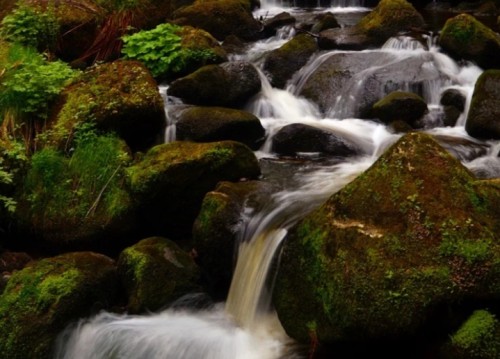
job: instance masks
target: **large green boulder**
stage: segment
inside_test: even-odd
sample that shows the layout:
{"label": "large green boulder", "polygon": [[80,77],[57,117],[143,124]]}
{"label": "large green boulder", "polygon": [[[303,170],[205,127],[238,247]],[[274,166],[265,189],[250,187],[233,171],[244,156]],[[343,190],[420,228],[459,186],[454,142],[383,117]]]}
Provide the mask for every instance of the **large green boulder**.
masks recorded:
{"label": "large green boulder", "polygon": [[243,178],[256,178],[260,173],[259,164],[253,152],[246,146],[238,142],[228,141],[201,143],[179,141],[171,143],[155,146],[145,154],[144,158],[127,169],[130,185],[135,202],[138,208],[138,216],[144,226],[145,236],[160,235],[175,239],[190,236],[191,228],[206,193],[214,189],[218,181],[237,181]]}
{"label": "large green boulder", "polygon": [[356,26],[356,29],[366,34],[374,45],[381,45],[389,38],[398,34],[399,32],[416,28],[424,28],[425,22],[421,14],[415,9],[411,3],[405,0],[381,0],[371,12],[362,18]]}
{"label": "large green boulder", "polygon": [[285,87],[287,81],[291,78],[294,73],[304,66],[314,52],[316,52],[318,48],[315,38],[306,34],[299,34],[279,48],[270,52],[266,57],[263,64],[263,70],[269,74],[271,83],[274,87],[283,88]]}
{"label": "large green boulder", "polygon": [[52,127],[39,140],[62,147],[72,145],[68,141],[77,126],[87,123],[95,124],[98,129],[114,132],[124,139],[132,150],[143,150],[161,142],[165,126],[165,117],[162,97],[158,91],[157,84],[147,69],[140,63],[136,61],[116,61],[111,63],[102,64],[92,68],[82,74],[80,78],[65,89],[52,117]]}
{"label": "large green boulder", "polygon": [[307,343],[312,337],[324,343],[341,341],[356,343],[384,339],[398,340],[417,333],[425,325],[446,327],[447,309],[467,298],[470,303],[499,298],[500,247],[498,243],[498,209],[492,210],[499,197],[499,187],[490,186],[480,191],[473,175],[428,135],[420,133],[410,133],[404,136],[376,161],[372,167],[330,198],[320,207],[291,228],[285,240],[274,292],[274,300],[280,320],[288,334],[301,342]]}
{"label": "large green boulder", "polygon": [[200,272],[192,256],[185,252],[176,243],[161,237],[151,237],[142,240],[121,252],[118,261],[118,271],[128,295],[128,311],[134,313],[149,311],[155,311],[165,307],[180,297],[186,294],[201,291],[198,283]]}
{"label": "large green boulder", "polygon": [[481,74],[476,82],[466,122],[465,128],[468,134],[473,137],[487,139],[500,139],[500,70],[487,70]]}
{"label": "large green boulder", "polygon": [[206,30],[217,39],[221,41],[230,35],[235,35],[244,40],[254,40],[258,38],[262,26],[252,15],[250,1],[244,0],[197,0],[192,5],[181,8],[174,12],[173,16],[173,20],[176,24],[183,25],[188,25]]}
{"label": "large green boulder", "polygon": [[468,60],[472,61],[484,69],[496,68],[500,68],[500,35],[479,21],[471,15],[467,14],[461,14],[448,20],[441,31],[439,38],[439,43],[443,50],[456,58]]}
{"label": "large green boulder", "polygon": [[0,298],[0,348],[2,357],[12,359],[39,359],[52,358],[55,340],[62,330],[67,326],[80,318],[110,307],[115,303],[119,282],[114,261],[103,255],[90,252],[77,252],[40,260],[29,264],[23,269],[13,274]]}
{"label": "large green boulder", "polygon": [[255,150],[263,143],[265,135],[265,130],[258,118],[249,112],[234,109],[218,107],[191,107],[182,110],[176,123],[176,136],[178,140],[188,140],[198,142],[209,142],[225,140],[232,140],[241,142]]}

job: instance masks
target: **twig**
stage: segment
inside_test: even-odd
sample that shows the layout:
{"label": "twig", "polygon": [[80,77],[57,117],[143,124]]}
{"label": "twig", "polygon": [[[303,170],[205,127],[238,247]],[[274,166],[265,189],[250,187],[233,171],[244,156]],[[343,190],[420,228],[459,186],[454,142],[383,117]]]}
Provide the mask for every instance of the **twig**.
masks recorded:
{"label": "twig", "polygon": [[121,167],[121,163],[115,170],[103,187],[99,193],[96,199],[92,205],[89,209],[85,216],[86,219],[93,211],[94,213],[102,196],[107,187],[120,168]]}

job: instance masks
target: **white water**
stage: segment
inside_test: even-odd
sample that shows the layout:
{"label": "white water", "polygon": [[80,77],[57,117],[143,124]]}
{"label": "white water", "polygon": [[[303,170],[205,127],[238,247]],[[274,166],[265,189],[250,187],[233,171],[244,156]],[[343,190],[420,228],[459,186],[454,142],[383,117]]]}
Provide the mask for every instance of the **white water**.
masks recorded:
{"label": "white water", "polygon": [[[290,226],[369,167],[401,135],[392,133],[383,125],[376,122],[339,116],[354,104],[348,92],[340,98],[336,106],[325,116],[321,115],[316,105],[296,95],[312,70],[337,52],[333,51],[316,56],[293,78],[286,91],[273,88],[262,74],[262,91],[248,103],[246,109],[259,117],[268,135],[267,141],[256,154],[260,158],[276,158],[270,151],[272,137],[282,126],[293,123],[301,123],[332,130],[355,143],[363,152],[357,157],[336,163],[313,161],[300,168],[290,181],[284,181],[292,185],[271,196],[269,203],[262,212],[249,214],[240,234],[237,263],[227,301],[202,310],[172,308],[145,316],[116,315],[105,313],[81,322],[61,336],[56,359],[107,359],[111,358],[132,359],[170,358],[175,359],[258,359],[299,358],[290,339],[286,336],[271,306],[269,291],[274,278],[268,272],[280,258],[276,254]],[[467,96],[466,113],[474,84],[482,70],[472,65],[461,67],[443,53],[430,41],[425,45],[408,38],[393,38],[377,51],[390,57],[392,63],[412,57],[425,58],[422,71],[431,73],[423,94],[430,105],[439,110],[439,96],[446,88],[457,88]],[[499,142],[489,142],[487,155],[466,163],[470,169],[485,176],[500,176]],[[258,63],[262,54],[280,46],[294,33],[289,28],[272,39],[256,43],[247,53],[245,59]],[[430,133],[470,140],[464,130],[465,114],[454,127],[428,129]],[[388,65],[379,62],[356,79],[348,89],[355,92],[364,75]],[[175,140],[175,123],[169,122],[165,140]],[[281,9],[282,3],[264,2],[263,9]],[[169,104],[166,100],[167,117]]]}

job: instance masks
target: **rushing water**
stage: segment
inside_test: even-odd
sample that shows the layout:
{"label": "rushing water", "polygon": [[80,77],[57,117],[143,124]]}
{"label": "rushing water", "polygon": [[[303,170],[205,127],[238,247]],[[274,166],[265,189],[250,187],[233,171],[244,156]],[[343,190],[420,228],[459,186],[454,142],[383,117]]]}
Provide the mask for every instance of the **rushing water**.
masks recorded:
{"label": "rushing water", "polygon": [[[457,89],[466,95],[466,114],[474,84],[482,70],[472,65],[460,66],[440,51],[429,36],[426,44],[407,37],[391,38],[382,48],[375,50],[380,60],[356,75],[339,96],[335,104],[323,116],[316,105],[297,95],[314,69],[333,56],[343,52],[333,51],[318,54],[296,75],[285,90],[272,88],[262,71],[262,91],[247,104],[246,109],[260,118],[268,135],[267,141],[256,154],[263,161],[272,161],[279,166],[280,160],[270,151],[272,135],[286,124],[301,123],[332,130],[353,142],[362,152],[360,156],[341,161],[310,161],[298,169],[292,179],[283,182],[283,189],[274,195],[262,211],[248,216],[239,236],[238,258],[227,301],[195,309],[188,303],[197,301],[197,295],[184,299],[183,305],[176,305],[162,312],[141,316],[119,315],[104,313],[80,322],[65,332],[60,338],[56,357],[61,359],[156,358],[273,359],[302,357],[282,328],[271,306],[269,293],[273,280],[270,269],[279,259],[278,250],[290,226],[369,167],[401,135],[393,133],[380,123],[353,118],[356,93],[362,86],[364,79],[377,72],[384,72],[409,59],[420,64],[424,79],[423,94],[431,109],[427,119],[426,131],[440,136],[469,140],[485,149],[485,155],[463,163],[481,177],[500,177],[499,142],[480,142],[469,137],[464,131],[465,115],[460,117],[455,127],[440,127],[432,115],[440,111],[439,96],[447,88]],[[252,61],[258,66],[263,53],[279,47],[295,34],[292,28],[283,28],[276,37],[255,43],[245,55],[234,58]],[[348,3],[341,0],[326,8],[314,9],[318,12],[331,11],[335,13],[363,12],[362,3]],[[165,99],[168,122],[166,137],[167,142],[175,139],[175,119],[170,118],[169,107],[177,102],[166,97],[166,86],[160,89]],[[255,16],[268,16],[283,10],[283,4],[294,5],[275,0],[265,3]],[[400,90],[411,90],[411,79],[398,74],[403,79],[399,82]],[[467,159],[472,147],[455,147],[456,153]],[[264,177],[272,177],[272,173],[265,173]]]}

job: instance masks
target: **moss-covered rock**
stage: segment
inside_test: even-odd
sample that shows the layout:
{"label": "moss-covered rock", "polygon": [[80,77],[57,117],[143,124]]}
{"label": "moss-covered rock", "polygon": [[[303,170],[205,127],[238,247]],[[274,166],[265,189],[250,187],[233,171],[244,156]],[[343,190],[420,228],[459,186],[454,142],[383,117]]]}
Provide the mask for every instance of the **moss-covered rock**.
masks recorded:
{"label": "moss-covered rock", "polygon": [[496,316],[485,310],[475,310],[472,314],[451,337],[449,343],[444,347],[443,354],[443,358],[466,359],[492,359],[500,357],[500,324]]}
{"label": "moss-covered rock", "polygon": [[40,358],[51,358],[54,343],[58,334],[73,321],[102,309],[108,308],[115,303],[119,282],[114,261],[109,258],[99,254],[88,252],[66,254],[33,262],[22,270],[14,273],[10,279],[4,292],[0,297],[0,348],[3,357],[13,359]]}
{"label": "moss-covered rock", "polygon": [[316,21],[313,25],[311,29],[312,34],[313,33],[319,33],[325,30],[335,28],[339,28],[340,26],[334,14],[330,12],[329,12],[322,14],[318,15],[315,19]]}
{"label": "moss-covered rock", "polygon": [[201,68],[189,75],[176,80],[171,83],[167,91],[169,95],[183,99],[185,103],[204,106],[240,107],[252,96],[259,92],[261,88],[261,82],[257,71],[251,63],[241,61],[228,62],[218,65],[208,65]]}
{"label": "moss-covered rock", "polygon": [[[365,172],[292,228],[285,241],[274,294],[276,308],[280,319],[288,334],[302,342],[308,342],[310,335],[322,342],[347,341],[354,343],[369,339],[400,339],[415,333],[424,325],[445,315],[447,306],[452,306],[466,298],[471,301],[497,298],[500,283],[498,279],[500,248],[498,244],[497,212],[490,212],[492,201],[476,188],[476,180],[469,171],[426,134],[411,133],[404,136],[383,155]],[[491,198],[498,198],[498,187],[489,189]]]}
{"label": "moss-covered rock", "polygon": [[378,118],[383,122],[388,124],[395,121],[403,121],[410,125],[411,127],[416,128],[422,127],[417,121],[423,117],[428,111],[427,104],[421,96],[413,93],[400,91],[396,91],[389,94],[374,104],[372,109],[373,111],[373,115]]}
{"label": "moss-covered rock", "polygon": [[386,40],[402,31],[414,28],[422,28],[425,23],[424,19],[411,3],[405,0],[381,0],[373,10],[361,19],[356,28],[369,36],[374,44],[383,44]]}
{"label": "moss-covered rock", "polygon": [[16,216],[20,232],[26,234],[26,238],[35,238],[35,245],[47,245],[52,249],[104,250],[121,244],[133,229],[134,221],[130,197],[126,185],[124,170],[130,160],[123,141],[111,136],[105,136],[83,131],[77,136],[76,145],[70,158],[65,157],[62,153],[50,148],[41,149],[32,156],[29,168],[18,198]]}
{"label": "moss-covered rock", "polygon": [[259,148],[264,141],[265,131],[259,119],[251,113],[245,111],[219,107],[189,107],[181,112],[176,123],[176,135],[178,140],[188,140],[198,142],[209,142],[227,140],[232,140],[241,142],[255,150]]}
{"label": "moss-covered rock", "polygon": [[468,134],[473,137],[488,139],[500,139],[500,70],[489,70],[482,73],[476,82],[466,123],[465,128]]}
{"label": "moss-covered rock", "polygon": [[496,68],[500,68],[500,35],[495,32],[472,16],[468,14],[461,14],[446,21],[439,37],[439,43],[443,50],[456,58],[474,61],[481,67],[485,69]]}
{"label": "moss-covered rock", "polygon": [[270,75],[270,82],[274,87],[283,88],[285,87],[287,81],[291,78],[294,73],[304,66],[314,52],[318,49],[316,41],[313,37],[307,34],[299,34],[278,49],[272,51],[267,55],[263,65],[263,70]]}
{"label": "moss-covered rock", "polygon": [[182,8],[174,12],[173,17],[175,23],[181,25],[188,25],[206,30],[216,38],[221,40],[230,35],[235,35],[245,40],[254,40],[258,37],[261,30],[261,25],[252,15],[250,2],[246,0],[197,0],[194,4]]}
{"label": "moss-covered rock", "polygon": [[87,123],[95,124],[98,129],[114,132],[124,139],[132,150],[143,150],[161,142],[165,126],[165,117],[162,97],[158,91],[157,84],[149,72],[141,63],[134,61],[116,61],[112,63],[103,64],[90,69],[81,75],[80,79],[64,90],[55,112],[52,117],[52,125],[47,133],[43,134],[38,140],[50,144],[55,144],[58,148],[71,147],[72,143],[68,140],[78,126]]}
{"label": "moss-covered rock", "polygon": [[204,195],[215,188],[216,184],[220,181],[237,181],[242,178],[256,178],[260,173],[259,164],[253,152],[246,146],[238,142],[228,141],[205,143],[182,142],[178,141],[154,147],[146,153],[142,160],[127,169],[131,188],[136,202],[139,208],[138,215],[142,222],[147,236],[157,234],[173,238],[180,238],[190,234],[192,225],[199,211]]}
{"label": "moss-covered rock", "polygon": [[133,313],[159,310],[185,294],[201,290],[198,284],[200,272],[192,257],[170,240],[160,237],[152,237],[143,240],[132,246],[125,249],[120,255],[118,261],[118,270],[128,295],[128,310]]}
{"label": "moss-covered rock", "polygon": [[209,289],[216,298],[225,299],[230,285],[235,261],[235,251],[238,238],[238,233],[244,221],[243,209],[247,212],[259,210],[273,192],[273,187],[267,183],[258,181],[246,181],[237,183],[221,182],[215,189],[205,195],[200,211],[193,226],[193,233],[194,247],[198,256],[197,260],[204,271]]}

